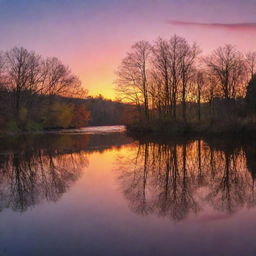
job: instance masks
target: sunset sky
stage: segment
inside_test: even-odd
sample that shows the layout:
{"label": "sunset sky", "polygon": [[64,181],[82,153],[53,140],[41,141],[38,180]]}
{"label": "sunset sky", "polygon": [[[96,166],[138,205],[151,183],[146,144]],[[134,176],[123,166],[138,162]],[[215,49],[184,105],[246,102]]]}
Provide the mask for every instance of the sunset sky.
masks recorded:
{"label": "sunset sky", "polygon": [[134,42],[142,39],[151,41],[159,37],[168,38],[174,34],[186,37],[190,41],[196,41],[201,47],[205,54],[217,47],[226,43],[234,44],[243,51],[256,50],[256,0],[89,0],[0,0],[0,30],[1,34],[0,45],[0,50],[7,50],[15,46],[22,46],[46,56],[55,56],[59,58],[66,64],[70,66],[74,73],[78,75],[91,95],[96,95],[100,93],[107,98],[115,98],[113,81],[115,80],[115,71],[121,60]]}

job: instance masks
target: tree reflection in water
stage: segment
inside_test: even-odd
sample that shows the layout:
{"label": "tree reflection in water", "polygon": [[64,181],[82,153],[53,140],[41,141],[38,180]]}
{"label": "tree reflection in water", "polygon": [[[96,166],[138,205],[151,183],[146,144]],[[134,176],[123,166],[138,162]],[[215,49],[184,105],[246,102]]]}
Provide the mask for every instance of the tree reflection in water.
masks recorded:
{"label": "tree reflection in water", "polygon": [[211,206],[214,210],[223,212],[227,214],[232,214],[244,207],[254,207],[256,203],[255,193],[256,153],[256,145],[249,142],[233,144],[235,142],[207,141],[199,140],[189,141],[184,140],[171,143],[158,143],[145,141],[137,143],[135,147],[131,148],[125,156],[119,155],[117,167],[118,177],[123,192],[130,204],[131,209],[135,212],[142,215],[155,214],[166,217],[176,221],[184,219],[190,214],[196,214],[203,211],[204,207]]}
{"label": "tree reflection in water", "polygon": [[88,165],[87,155],[92,152],[99,151],[101,152],[112,147],[118,147],[125,143],[130,142],[123,134],[112,134],[107,136],[101,135],[61,135],[47,134],[49,135],[19,137],[2,139],[0,147],[0,211],[6,208],[10,208],[16,211],[25,211],[29,208],[43,201],[57,201],[81,175],[82,169]]}

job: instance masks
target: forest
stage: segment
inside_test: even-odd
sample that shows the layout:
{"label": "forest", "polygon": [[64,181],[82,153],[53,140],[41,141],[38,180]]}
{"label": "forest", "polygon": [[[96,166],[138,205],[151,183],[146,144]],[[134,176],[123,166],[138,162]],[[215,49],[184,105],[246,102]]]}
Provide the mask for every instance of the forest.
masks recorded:
{"label": "forest", "polygon": [[247,132],[256,131],[256,52],[243,53],[232,45],[220,46],[208,55],[204,55],[197,44],[188,42],[185,38],[174,35],[168,40],[160,38],[153,42],[141,41],[135,43],[122,61],[116,72],[117,78],[115,82],[117,96],[117,100],[108,100],[101,95],[94,97],[90,96],[78,77],[56,57],[45,58],[34,52],[19,46],[0,54],[0,131],[12,131],[10,132],[71,128],[77,128],[89,125],[115,125],[126,124],[129,131],[142,132],[146,131],[159,133],[185,133],[189,132],[200,133]]}
{"label": "forest", "polygon": [[116,88],[119,98],[136,106],[138,114],[132,123],[127,126],[130,131],[140,131],[176,133],[181,132],[210,133],[251,131],[256,129],[255,117],[256,109],[255,97],[256,93],[256,52],[243,53],[232,45],[220,46],[207,56],[203,54],[199,46],[195,43],[190,43],[184,38],[174,35],[168,40],[160,38],[153,42],[141,41],[135,43],[122,61],[117,71]]}
{"label": "forest", "polygon": [[129,105],[104,99],[102,96],[94,97],[89,97],[86,89],[82,86],[81,82],[77,76],[73,74],[69,67],[64,65],[60,60],[55,57],[49,58],[44,58],[40,55],[34,52],[21,47],[16,47],[8,51],[0,53],[0,131],[16,132],[21,131],[31,131],[47,129],[74,128],[78,128],[87,125],[106,125],[123,123],[125,110]]}
{"label": "forest", "polygon": [[88,125],[94,126],[105,125],[120,125],[127,124],[132,122],[137,112],[135,106],[132,104],[123,103],[123,102],[116,100],[105,99],[102,95],[98,95],[100,96],[94,97],[89,96],[85,100],[86,109],[90,112],[90,117],[88,121]]}
{"label": "forest", "polygon": [[88,113],[83,104],[67,103],[66,98],[71,97],[81,98],[85,97],[87,92],[82,87],[79,78],[74,75],[71,70],[55,57],[51,58],[44,58],[38,54],[21,47],[17,47],[0,54],[0,99],[1,103],[0,108],[0,126],[2,130],[14,131],[19,130],[36,130],[42,128],[77,127],[81,125],[84,121],[88,119]]}

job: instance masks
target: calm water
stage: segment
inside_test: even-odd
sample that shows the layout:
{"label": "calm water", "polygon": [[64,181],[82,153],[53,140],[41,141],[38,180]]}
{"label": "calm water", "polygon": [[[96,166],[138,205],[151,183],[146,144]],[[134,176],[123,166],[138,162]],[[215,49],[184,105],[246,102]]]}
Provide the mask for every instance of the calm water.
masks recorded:
{"label": "calm water", "polygon": [[255,182],[256,172],[256,141],[218,140],[211,141],[178,139],[159,142],[147,141],[135,141],[121,133],[122,127],[115,127],[116,131],[108,133],[105,127],[103,132],[91,130],[88,135],[81,132],[27,136],[0,139],[0,255],[160,255],[256,255],[256,186]]}

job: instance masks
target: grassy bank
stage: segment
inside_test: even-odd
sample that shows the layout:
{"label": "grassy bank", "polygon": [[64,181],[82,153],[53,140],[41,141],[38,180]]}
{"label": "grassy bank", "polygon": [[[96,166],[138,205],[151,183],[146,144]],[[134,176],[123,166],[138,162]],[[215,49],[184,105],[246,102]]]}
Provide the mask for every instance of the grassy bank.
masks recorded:
{"label": "grassy bank", "polygon": [[128,133],[133,136],[195,136],[199,137],[214,136],[236,136],[245,135],[256,136],[256,122],[248,118],[229,121],[231,120],[224,120],[221,122],[210,122],[212,123],[194,122],[186,123],[181,121],[179,122],[154,122],[142,123],[144,122],[131,124],[126,126]]}

